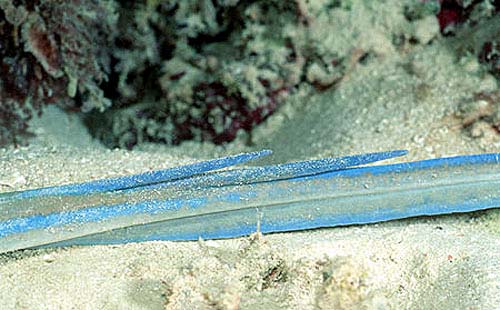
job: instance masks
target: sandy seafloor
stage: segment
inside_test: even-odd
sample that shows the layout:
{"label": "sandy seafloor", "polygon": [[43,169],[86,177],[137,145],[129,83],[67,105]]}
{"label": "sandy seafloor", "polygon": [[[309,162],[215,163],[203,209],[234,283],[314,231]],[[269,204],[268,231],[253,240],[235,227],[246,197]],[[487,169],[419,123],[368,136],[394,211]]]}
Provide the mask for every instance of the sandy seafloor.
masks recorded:
{"label": "sandy seafloor", "polygon": [[[231,240],[187,242],[151,242],[136,244],[22,251],[0,256],[0,309],[371,309],[498,309],[500,302],[500,216],[497,210],[479,213],[397,221],[379,224],[266,235],[260,238],[253,236]],[[92,140],[75,115],[67,115],[54,108],[48,109],[42,119],[35,121],[32,128],[37,135],[27,147],[0,149],[0,190],[5,192],[114,176],[173,166],[222,155],[263,148],[274,149],[276,162],[406,148],[410,152],[405,161],[461,154],[500,152],[500,137],[492,130],[486,129],[475,139],[462,128],[455,114],[459,103],[470,99],[475,92],[497,90],[496,80],[482,72],[474,58],[459,63],[446,47],[438,42],[400,58],[391,57],[359,66],[337,88],[311,97],[300,90],[288,99],[290,103],[254,132],[252,148],[244,146],[245,137],[221,148],[207,144],[185,143],[178,147],[147,145],[133,151],[109,150]],[[409,64],[413,67],[412,74],[401,64]]]}

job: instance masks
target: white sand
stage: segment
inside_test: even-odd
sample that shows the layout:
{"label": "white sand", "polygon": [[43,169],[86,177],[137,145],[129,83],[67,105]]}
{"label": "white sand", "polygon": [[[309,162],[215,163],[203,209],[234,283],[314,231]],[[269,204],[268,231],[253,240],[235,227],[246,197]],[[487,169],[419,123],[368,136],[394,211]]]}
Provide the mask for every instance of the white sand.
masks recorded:
{"label": "white sand", "polygon": [[[259,239],[255,236],[233,240],[196,242],[153,242],[115,246],[77,247],[53,250],[25,251],[0,256],[0,309],[281,309],[494,309],[500,305],[500,217],[497,210],[479,214],[412,219],[381,224],[267,235]],[[465,134],[454,114],[457,104],[481,89],[493,91],[497,87],[491,77],[480,72],[472,58],[464,65],[458,64],[446,48],[437,43],[400,58],[392,57],[356,67],[348,80],[343,81],[337,92],[330,91],[307,99],[300,93],[290,99],[292,103],[254,133],[255,149],[270,148],[275,151],[274,162],[395,149],[411,150],[406,161],[448,155],[500,151],[500,137],[490,134],[474,139]],[[34,124],[38,136],[29,147],[0,149],[0,191],[7,191],[53,185],[137,172],[182,164],[195,160],[247,150],[243,145],[244,138],[224,148],[188,143],[176,148],[149,145],[133,152],[106,150],[90,139],[76,117],[65,115],[51,108],[41,120]],[[413,75],[404,69],[412,67]],[[68,124],[59,126],[61,119]]]}

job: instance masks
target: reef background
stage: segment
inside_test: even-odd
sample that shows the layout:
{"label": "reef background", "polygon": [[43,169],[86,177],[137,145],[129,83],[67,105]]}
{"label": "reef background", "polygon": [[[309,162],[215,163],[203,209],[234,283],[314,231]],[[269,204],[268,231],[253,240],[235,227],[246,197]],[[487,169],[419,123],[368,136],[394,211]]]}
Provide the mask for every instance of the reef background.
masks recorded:
{"label": "reef background", "polygon": [[[144,3],[100,1],[34,2],[56,11],[64,3],[89,10],[79,19],[71,19],[65,26],[93,21],[98,30],[85,40],[57,32],[57,22],[33,8],[13,10],[8,1],[0,1],[0,10],[13,18],[0,25],[3,32],[11,34],[16,24],[19,29],[16,53],[6,56],[3,41],[0,92],[0,114],[1,136],[8,145],[0,150],[0,188],[2,192],[69,183],[163,168],[237,152],[268,148],[276,152],[270,160],[277,162],[407,148],[410,152],[405,161],[460,154],[500,152],[498,98],[500,24],[495,1],[320,1],[272,1],[148,1]],[[0,256],[0,308],[181,309],[252,309],[256,308],[337,309],[491,309],[500,303],[500,216],[497,210],[470,214],[407,220],[380,224],[249,237],[223,241],[163,242],[16,252]],[[77,64],[65,56],[55,60],[37,49],[62,51],[62,46],[72,47],[73,41],[85,43]],[[33,33],[40,43],[26,44]],[[134,27],[122,26],[134,19]],[[26,121],[43,110],[42,116]],[[208,125],[194,120],[210,120]],[[8,44],[17,44],[13,36]]]}
{"label": "reef background", "polygon": [[388,58],[403,57],[402,63],[410,74],[416,75],[408,57],[414,50],[448,36],[447,44],[458,59],[477,58],[485,72],[500,76],[500,46],[497,14],[500,4],[493,0],[471,1],[435,0],[396,2],[342,1],[338,0],[294,1],[261,0],[255,1],[224,0],[119,1],[111,0],[100,1],[84,0],[63,1],[53,0],[21,1],[0,0],[0,145],[28,143],[30,134],[28,122],[33,115],[40,115],[47,105],[56,105],[69,113],[79,113],[92,135],[108,146],[131,149],[148,141],[176,146],[186,140],[203,141],[224,144],[243,136],[248,146],[253,143],[252,130],[279,109],[288,109],[289,97],[298,94],[313,96],[339,87],[340,83],[352,77],[357,67],[365,67]]}

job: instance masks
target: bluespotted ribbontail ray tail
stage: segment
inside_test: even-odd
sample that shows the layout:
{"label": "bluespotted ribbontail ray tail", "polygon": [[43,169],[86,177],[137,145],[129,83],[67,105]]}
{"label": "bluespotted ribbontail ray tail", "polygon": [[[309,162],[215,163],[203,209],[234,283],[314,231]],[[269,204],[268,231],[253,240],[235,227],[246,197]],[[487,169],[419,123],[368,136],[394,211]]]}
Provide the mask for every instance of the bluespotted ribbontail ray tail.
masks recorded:
{"label": "bluespotted ribbontail ray tail", "polygon": [[[258,225],[263,233],[371,223],[418,216],[467,212],[500,206],[500,173],[499,154],[484,154],[435,159],[397,164],[357,167],[369,163],[404,155],[406,151],[383,152],[259,167],[214,171],[232,165],[228,159],[235,160],[235,164],[270,154],[268,150],[193,164],[200,169],[169,178],[164,169],[162,180],[153,178],[138,183],[113,185],[104,190],[84,190],[68,194],[53,186],[51,191],[31,189],[31,194],[22,196],[22,192],[3,194],[0,198],[0,253],[19,249],[48,246],[108,244],[156,240],[195,240],[199,238],[228,238],[246,235],[256,231]],[[188,171],[181,166],[174,171]]]}

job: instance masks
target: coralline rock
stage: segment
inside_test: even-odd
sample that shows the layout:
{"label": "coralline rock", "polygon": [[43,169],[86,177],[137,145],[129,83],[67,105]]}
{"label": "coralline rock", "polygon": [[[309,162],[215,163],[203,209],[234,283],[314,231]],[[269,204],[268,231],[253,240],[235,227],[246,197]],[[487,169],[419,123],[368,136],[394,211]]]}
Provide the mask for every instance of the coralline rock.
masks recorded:
{"label": "coralline rock", "polygon": [[64,107],[86,111],[93,109],[104,109],[112,104],[105,96],[99,86],[106,79],[110,69],[109,48],[115,31],[116,17],[112,0],[96,2],[89,0],[57,1],[53,0],[39,1],[18,1],[0,0],[0,145],[23,142],[23,138],[28,132],[27,122],[34,114],[41,113],[43,106],[56,103]]}

